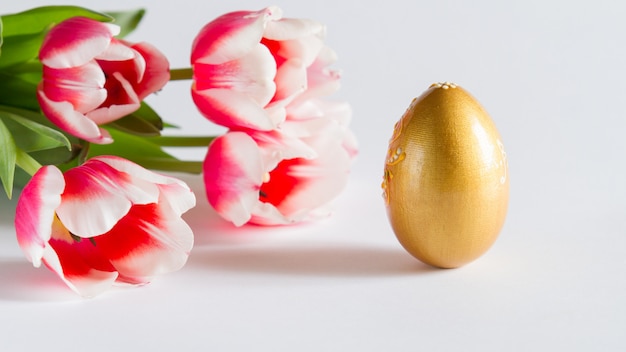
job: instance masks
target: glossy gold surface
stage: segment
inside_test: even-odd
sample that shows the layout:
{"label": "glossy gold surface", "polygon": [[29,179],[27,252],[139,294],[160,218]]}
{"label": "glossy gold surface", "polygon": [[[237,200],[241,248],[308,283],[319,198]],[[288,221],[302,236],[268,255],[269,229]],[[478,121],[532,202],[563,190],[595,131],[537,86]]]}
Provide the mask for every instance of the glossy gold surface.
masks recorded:
{"label": "glossy gold surface", "polygon": [[389,219],[398,240],[409,253],[425,263],[442,268],[455,268],[471,262],[486,252],[494,243],[504,223],[508,205],[509,191],[509,179],[506,155],[498,132],[488,114],[469,93],[457,85],[447,82],[434,84],[418,98],[414,99],[402,118],[396,123],[389,145],[382,186]]}

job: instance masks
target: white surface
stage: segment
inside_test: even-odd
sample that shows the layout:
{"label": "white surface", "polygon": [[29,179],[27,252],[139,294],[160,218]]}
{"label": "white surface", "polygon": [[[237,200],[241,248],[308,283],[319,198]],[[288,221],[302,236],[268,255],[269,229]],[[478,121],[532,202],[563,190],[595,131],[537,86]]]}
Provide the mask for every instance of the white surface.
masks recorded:
{"label": "white surface", "polygon": [[[14,238],[12,203],[0,202],[0,351],[48,350],[266,351],[622,351],[626,349],[626,186],[626,92],[625,5],[618,1],[577,2],[565,1],[446,1],[412,2],[401,0],[370,2],[319,0],[277,3],[288,17],[309,17],[328,24],[328,43],[337,51],[344,84],[337,97],[352,102],[354,112],[353,128],[362,146],[349,186],[335,202],[335,216],[318,224],[288,228],[246,228],[234,230],[215,217],[203,197],[201,179],[184,176],[198,192],[199,206],[185,216],[196,230],[196,245],[185,269],[140,288],[117,288],[89,301],[78,297],[45,268],[33,269],[22,255]],[[507,221],[498,241],[485,256],[461,269],[433,270],[410,257],[400,246],[388,225],[380,189],[386,145],[394,124],[411,101],[432,82],[450,80],[468,89],[487,108],[502,134],[510,164],[511,200]],[[103,11],[147,6],[148,15],[130,39],[150,41],[167,54],[174,68],[186,66],[190,43],[198,28],[219,14],[240,9],[258,9],[272,4],[254,1],[204,2],[175,0],[152,5],[136,0],[94,1],[72,2]],[[148,101],[168,120],[182,124],[184,132],[210,131],[215,128],[197,113],[188,95],[188,82],[172,84]],[[2,12],[11,13],[50,1],[4,2]]]}

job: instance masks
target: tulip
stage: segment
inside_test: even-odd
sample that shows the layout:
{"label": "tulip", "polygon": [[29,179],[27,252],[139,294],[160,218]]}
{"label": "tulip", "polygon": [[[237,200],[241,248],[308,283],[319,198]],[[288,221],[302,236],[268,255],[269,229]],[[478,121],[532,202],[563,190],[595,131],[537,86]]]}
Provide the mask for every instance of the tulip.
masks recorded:
{"label": "tulip", "polygon": [[276,129],[287,117],[286,107],[297,99],[304,100],[329,94],[338,88],[339,73],[327,67],[336,59],[334,52],[324,45],[325,27],[321,24],[311,20],[282,18],[282,11],[277,7],[269,7],[259,11],[241,11],[225,14],[204,26],[193,42],[191,58],[193,73],[192,97],[199,111],[207,118],[215,123],[233,129],[251,129],[265,131]]}
{"label": "tulip", "polygon": [[54,272],[72,289],[81,295],[89,297],[99,294],[115,283],[143,284],[149,282],[153,276],[178,270],[185,264],[193,244],[193,232],[180,215],[195,205],[195,197],[187,185],[180,180],[151,172],[127,160],[112,156],[99,156],[63,173],[55,165],[42,166],[33,176],[23,190],[16,207],[15,227],[18,242],[28,259],[37,268],[43,263]]}
{"label": "tulip", "polygon": [[349,103],[345,102],[331,101],[319,99],[310,99],[297,103],[295,102],[289,105],[287,111],[287,119],[281,127],[282,132],[306,141],[311,139],[315,140],[321,135],[326,133],[331,134],[335,137],[336,141],[340,142],[350,157],[350,160],[354,160],[358,154],[358,143],[354,134],[349,128],[352,116],[352,109]]}
{"label": "tulip", "polygon": [[328,203],[337,196],[347,183],[350,161],[349,154],[339,141],[331,134],[321,134],[306,141],[275,131],[268,132],[252,131],[231,131],[215,139],[209,147],[204,164],[204,173],[205,187],[209,202],[220,216],[238,226],[248,223],[264,225],[281,225],[316,219],[328,214]]}
{"label": "tulip", "polygon": [[142,100],[150,94],[162,88],[169,81],[169,64],[167,58],[154,47],[146,43],[133,44],[114,38],[120,31],[119,26],[80,17],[75,17],[64,21],[52,28],[46,36],[40,49],[39,58],[43,66],[43,78],[37,89],[38,99],[44,115],[61,129],[77,137],[95,143],[103,144],[113,142],[110,134],[99,126],[112,122],[137,110]]}

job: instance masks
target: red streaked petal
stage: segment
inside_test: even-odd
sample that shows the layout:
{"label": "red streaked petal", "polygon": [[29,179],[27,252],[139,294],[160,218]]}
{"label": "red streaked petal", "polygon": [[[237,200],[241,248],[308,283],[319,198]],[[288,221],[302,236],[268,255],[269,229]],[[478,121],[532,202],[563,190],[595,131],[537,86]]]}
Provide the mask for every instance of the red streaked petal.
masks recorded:
{"label": "red streaked petal", "polygon": [[210,22],[202,28],[194,40],[192,47],[191,64],[198,62],[212,64],[220,64],[246,55],[261,39],[267,22],[271,20],[278,20],[282,15],[282,11],[276,7],[269,7],[260,11],[241,11],[229,13],[221,16]]}
{"label": "red streaked petal", "polygon": [[194,88],[192,91],[192,97],[196,105],[202,114],[210,120],[220,125],[227,127],[241,127],[268,131],[274,129],[276,125],[271,116],[259,105],[252,99],[244,94],[234,91],[226,89],[216,89],[198,90]]}
{"label": "red streaked petal", "polygon": [[[165,86],[170,79],[170,65],[166,56],[155,47],[147,43],[140,43],[134,44],[130,47],[136,51],[145,63],[145,67],[142,71],[141,65],[137,65],[137,70],[140,70],[139,81],[136,85],[136,93],[139,99],[142,100],[149,95],[159,90]],[[139,57],[134,60],[139,62]]]}
{"label": "red streaked petal", "polygon": [[134,90],[132,84],[118,72],[114,72],[107,80],[105,87],[107,91],[107,97],[101,107],[92,111],[87,113],[86,116],[97,124],[100,125],[112,122],[137,110],[140,106],[140,101]]}
{"label": "red streaked petal", "polygon": [[132,283],[147,283],[153,275],[168,273],[179,269],[185,264],[193,244],[193,234],[191,229],[180,217],[172,216],[171,208],[168,207],[166,201],[158,204],[135,205],[110,231],[103,235],[95,238],[96,246],[112,263],[120,274],[120,279]]}
{"label": "red streaked petal", "polygon": [[51,236],[52,230],[52,225],[55,215],[55,211],[61,202],[61,195],[65,186],[65,181],[60,170],[54,166],[42,166],[33,176],[24,188],[17,203],[14,223],[18,243],[28,259],[36,267],[40,266],[46,245]]}
{"label": "red streaked petal", "polygon": [[97,124],[79,112],[75,110],[71,103],[66,101],[57,102],[49,99],[41,89],[41,84],[38,89],[38,98],[42,111],[47,118],[61,129],[75,136],[97,144],[105,144],[114,142],[108,132],[98,127]]}
{"label": "red streaked petal", "polygon": [[60,23],[51,29],[44,40],[41,46],[39,56],[41,62],[46,66],[57,68],[65,68],[79,66],[91,61],[92,59],[106,50],[113,36],[119,33],[120,28],[116,25],[104,23],[81,17],[74,17]]}
{"label": "red streaked petal", "polygon": [[324,39],[314,35],[307,36],[295,39],[282,41],[272,42],[274,55],[284,58],[297,58],[301,60],[307,68],[314,63],[320,52],[324,47]]}
{"label": "red streaked petal", "polygon": [[106,290],[111,286],[118,276],[118,274],[106,258],[101,255],[96,247],[89,240],[85,239],[79,242],[70,242],[62,240],[51,239],[50,243],[46,248],[43,259],[46,266],[55,273],[74,291],[84,297],[92,297]]}
{"label": "red streaked petal", "polygon": [[330,143],[319,151],[319,157],[311,160],[297,159],[300,161],[287,164],[282,169],[278,169],[275,176],[281,175],[281,177],[294,178],[298,180],[277,206],[281,213],[289,217],[298,217],[326,204],[336,197],[347,184],[351,162],[348,154],[340,143]]}
{"label": "red streaked petal", "polygon": [[[316,158],[308,159],[299,158],[281,161],[271,172],[269,179],[262,184],[260,201],[272,204],[284,216],[291,221],[299,221],[305,218],[313,211],[324,206],[337,196],[347,183],[351,160],[348,152],[343,145],[343,138],[342,128],[326,118],[327,126],[318,134],[310,137],[305,140],[318,154]],[[266,218],[262,212],[253,212],[252,223],[267,224],[277,221],[274,217]]]}
{"label": "red streaked petal", "polygon": [[57,209],[57,214],[69,231],[80,237],[93,237],[107,232],[123,217],[127,214],[133,204],[145,204],[158,202],[159,190],[156,184],[139,179],[133,179],[130,175],[123,173],[96,159],[91,159],[84,164],[69,170],[65,173],[66,185],[61,205]]}
{"label": "red streaked petal", "polygon": [[306,165],[303,159],[282,160],[278,165],[269,172],[269,180],[261,185],[260,193],[261,193],[260,201],[262,202],[269,203],[277,207],[292,193],[295,188],[299,186],[301,187],[303,183],[308,181],[308,177],[302,177],[297,171],[299,166]]}
{"label": "red streaked petal", "polygon": [[206,191],[209,202],[218,213],[227,220],[231,221],[237,226],[241,226],[249,220],[253,209],[258,201],[260,184],[262,184],[264,172],[260,150],[252,138],[242,132],[230,132],[215,139],[209,147],[204,163],[204,178]]}
{"label": "red streaked petal", "polygon": [[249,53],[241,58],[218,65],[212,65],[200,63],[194,64],[194,78],[196,90],[201,90],[217,88],[228,89],[243,93],[251,98],[260,106],[264,106],[270,102],[276,91],[276,85],[273,80],[276,74],[276,63],[273,57],[267,48],[263,45],[257,43]]}
{"label": "red streaked petal", "polygon": [[107,93],[104,88],[105,82],[105,76],[100,67],[95,61],[90,61],[84,65],[63,69],[56,69],[43,66],[43,78],[41,86],[47,97],[51,100],[59,102],[64,101],[68,101],[73,105],[74,109],[83,114],[96,108],[102,104],[106,99]]}
{"label": "red streaked petal", "polygon": [[92,111],[86,114],[88,118],[100,124],[104,124],[115,121],[139,109],[141,103],[129,103],[127,104],[113,105],[106,107],[102,107]]}
{"label": "red streaked petal", "polygon": [[195,206],[196,200],[194,194],[186,183],[178,179],[153,172],[144,168],[141,166],[123,158],[115,156],[100,156],[90,159],[100,161],[105,163],[117,170],[132,176],[133,178],[147,181],[158,185],[161,196],[160,202],[166,201],[172,209],[174,215],[179,216]]}

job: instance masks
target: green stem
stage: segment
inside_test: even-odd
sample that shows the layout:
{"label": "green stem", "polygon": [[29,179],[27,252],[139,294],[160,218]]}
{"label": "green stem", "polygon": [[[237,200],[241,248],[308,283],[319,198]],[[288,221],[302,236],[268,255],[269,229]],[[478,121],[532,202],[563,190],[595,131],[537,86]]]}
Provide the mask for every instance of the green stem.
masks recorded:
{"label": "green stem", "polygon": [[171,81],[178,80],[187,80],[192,79],[193,75],[193,71],[192,68],[180,68],[176,69],[170,69],[170,79]]}
{"label": "green stem", "polygon": [[32,176],[43,166],[33,158],[27,153],[21,149],[17,148],[16,151],[16,164],[27,173]]}
{"label": "green stem", "polygon": [[149,138],[150,141],[160,146],[169,147],[205,147],[209,145],[216,137],[212,136],[161,136]]}
{"label": "green stem", "polygon": [[164,171],[179,172],[195,174],[200,174],[203,169],[203,161],[186,161],[166,159],[156,158],[137,158],[132,161],[148,169]]}

